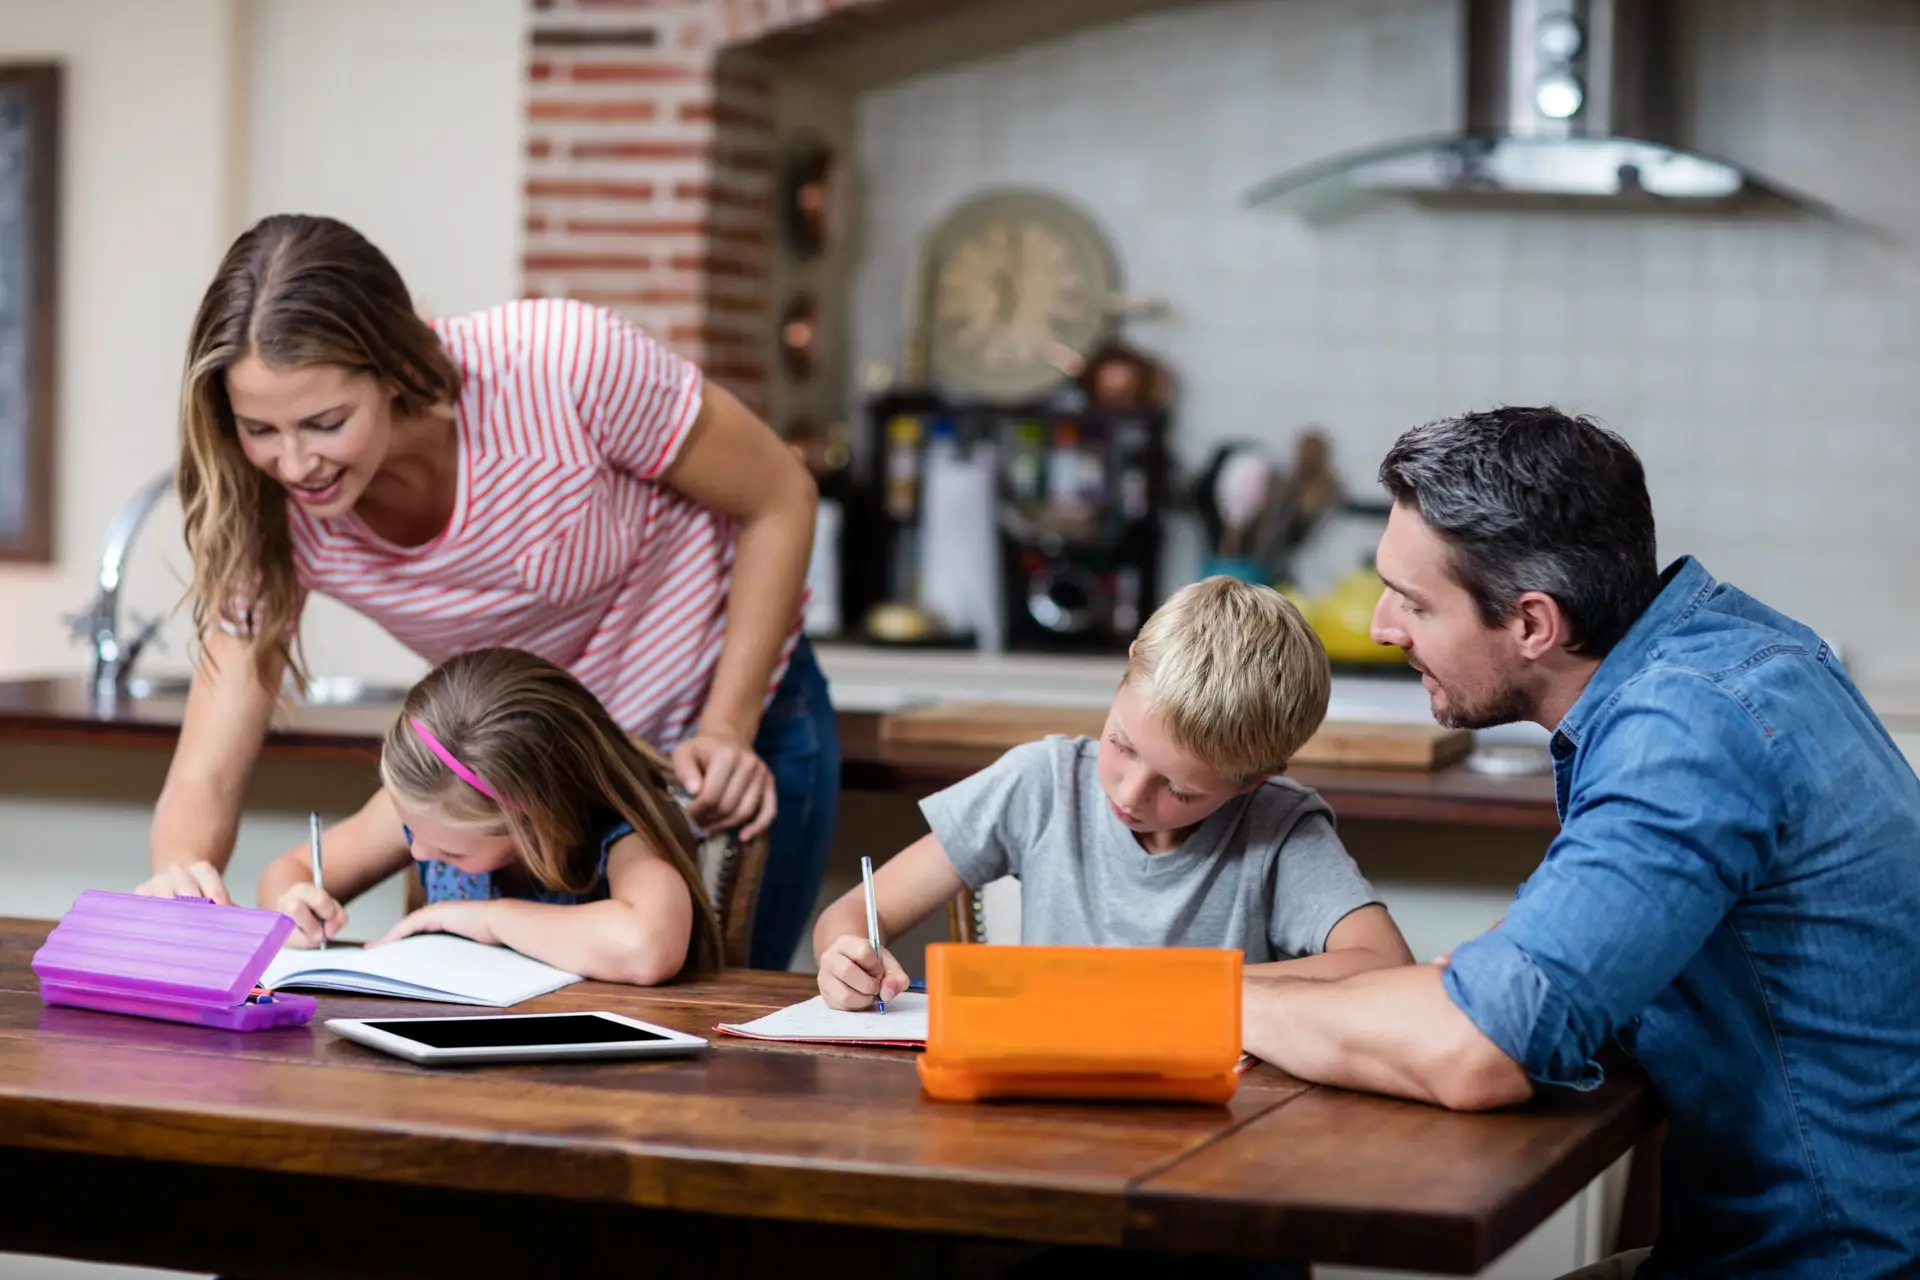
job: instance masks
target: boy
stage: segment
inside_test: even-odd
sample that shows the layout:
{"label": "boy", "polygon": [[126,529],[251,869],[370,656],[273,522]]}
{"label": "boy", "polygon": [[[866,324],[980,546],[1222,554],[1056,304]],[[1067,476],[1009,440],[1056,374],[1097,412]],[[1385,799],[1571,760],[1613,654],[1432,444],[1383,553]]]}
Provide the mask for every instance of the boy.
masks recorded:
{"label": "boy", "polygon": [[1138,635],[1099,741],[1056,735],[1014,748],[989,768],[921,802],[932,831],[887,862],[873,876],[883,954],[876,958],[867,939],[863,889],[853,889],[823,912],[813,932],[820,990],[831,1007],[859,1010],[906,989],[908,977],[884,945],[960,893],[1011,873],[1021,881],[1022,943],[1036,945],[1210,946],[1242,949],[1249,964],[1291,976],[1326,979],[1413,961],[1401,934],[1335,835],[1330,809],[1314,792],[1281,776],[1291,755],[1320,727],[1329,701],[1330,675],[1324,648],[1294,607],[1273,589],[1216,576],[1177,591],[1148,619]]}

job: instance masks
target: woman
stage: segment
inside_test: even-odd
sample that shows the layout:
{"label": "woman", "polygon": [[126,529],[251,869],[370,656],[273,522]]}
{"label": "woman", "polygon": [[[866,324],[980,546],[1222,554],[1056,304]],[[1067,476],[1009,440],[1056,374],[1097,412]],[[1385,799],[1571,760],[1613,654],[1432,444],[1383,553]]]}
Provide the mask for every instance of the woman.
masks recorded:
{"label": "woman", "polygon": [[[667,750],[701,825],[771,838],[751,957],[755,967],[786,968],[805,928],[823,875],[837,797],[840,747],[825,683],[799,625],[816,496],[810,475],[768,427],[731,395],[610,311],[567,300],[523,300],[457,319],[421,320],[395,267],[355,230],[333,219],[282,215],[262,220],[233,244],[196,314],[185,377],[178,484],[194,571],[193,611],[201,648],[182,733],[153,822],[148,894],[193,893],[228,900],[220,874],[231,857],[243,791],[288,670],[305,679],[296,634],[306,593],[319,590],[361,611],[430,662],[476,647],[523,647],[567,668],[603,701],[624,731]],[[383,790],[360,817],[384,822],[392,805]]]}

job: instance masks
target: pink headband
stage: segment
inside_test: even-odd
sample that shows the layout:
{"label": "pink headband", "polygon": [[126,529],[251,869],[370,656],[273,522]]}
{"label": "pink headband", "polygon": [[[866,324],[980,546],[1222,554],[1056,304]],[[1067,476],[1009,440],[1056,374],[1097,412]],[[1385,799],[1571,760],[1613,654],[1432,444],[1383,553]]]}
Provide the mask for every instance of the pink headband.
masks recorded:
{"label": "pink headband", "polygon": [[464,781],[480,792],[505,808],[516,809],[520,807],[499,794],[475,773],[463,764],[441,743],[418,717],[409,717],[411,726],[427,746],[443,764]]}

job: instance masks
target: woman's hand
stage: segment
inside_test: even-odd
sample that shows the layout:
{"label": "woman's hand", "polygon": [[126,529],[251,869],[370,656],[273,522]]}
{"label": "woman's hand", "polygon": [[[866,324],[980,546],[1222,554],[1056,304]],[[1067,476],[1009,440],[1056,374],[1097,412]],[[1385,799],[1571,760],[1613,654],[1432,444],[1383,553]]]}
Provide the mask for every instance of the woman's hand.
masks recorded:
{"label": "woman's hand", "polygon": [[429,905],[408,915],[394,925],[381,939],[368,945],[377,946],[416,934],[438,932],[458,935],[484,945],[500,945],[491,923],[495,911],[500,904],[500,900],[451,900]]}
{"label": "woman's hand", "polygon": [[693,820],[706,830],[727,830],[737,828],[740,840],[750,840],[768,829],[777,812],[776,785],[770,769],[747,744],[736,739],[702,731],[673,749],[671,759],[677,778],[693,799],[688,811]]}
{"label": "woman's hand", "polygon": [[209,861],[201,860],[188,864],[175,863],[165,867],[137,886],[134,891],[138,895],[169,898],[183,895],[205,897],[218,904],[232,905],[220,871]]}
{"label": "woman's hand", "polygon": [[286,945],[297,947],[316,947],[323,939],[331,941],[345,926],[348,919],[347,909],[322,889],[306,880],[292,885],[283,892],[274,908],[294,920],[297,929],[287,940]]}

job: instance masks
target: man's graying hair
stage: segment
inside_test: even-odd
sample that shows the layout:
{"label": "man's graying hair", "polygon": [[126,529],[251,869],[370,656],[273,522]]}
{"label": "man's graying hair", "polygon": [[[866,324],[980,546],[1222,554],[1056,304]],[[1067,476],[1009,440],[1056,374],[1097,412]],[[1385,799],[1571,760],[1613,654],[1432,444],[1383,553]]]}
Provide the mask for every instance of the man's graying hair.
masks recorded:
{"label": "man's graying hair", "polygon": [[1414,427],[1401,436],[1380,466],[1379,478],[1397,503],[1408,505],[1452,547],[1452,574],[1473,600],[1486,627],[1507,622],[1518,597],[1529,590],[1545,593],[1558,603],[1572,626],[1571,651],[1589,656],[1603,657],[1622,637],[1659,591],[1654,518],[1642,466],[1625,440],[1588,418],[1568,415],[1550,407],[1505,407]]}

